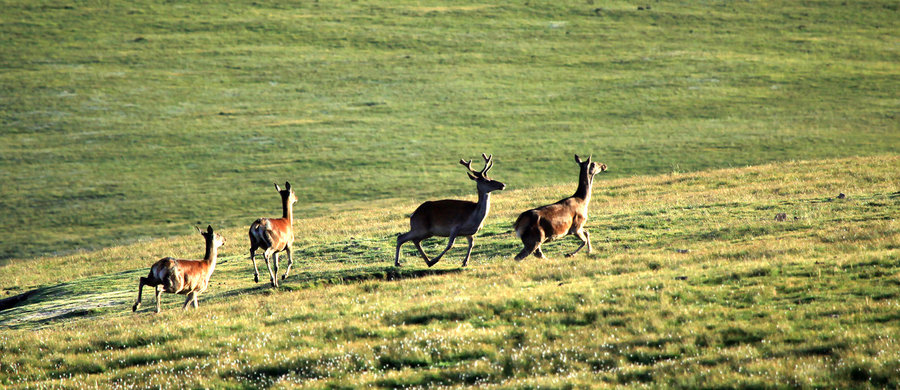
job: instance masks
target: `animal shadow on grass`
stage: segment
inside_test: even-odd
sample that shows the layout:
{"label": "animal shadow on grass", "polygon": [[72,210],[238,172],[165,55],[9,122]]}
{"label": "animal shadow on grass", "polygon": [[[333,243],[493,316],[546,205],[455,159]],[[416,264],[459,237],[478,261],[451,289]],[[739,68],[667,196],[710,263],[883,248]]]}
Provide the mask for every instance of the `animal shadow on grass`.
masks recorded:
{"label": "animal shadow on grass", "polygon": [[[40,287],[17,295],[0,300],[0,327],[16,328],[46,325],[62,320],[102,316],[112,311],[114,307],[130,303],[133,291],[112,288],[92,294],[88,297],[84,296],[84,288],[109,280],[125,278],[130,280],[146,270],[139,269],[115,273],[80,281],[63,283],[57,285]],[[288,283],[279,288],[288,291],[332,285],[355,283],[372,280],[389,281],[418,278],[437,275],[460,273],[463,269],[398,269],[392,266],[371,266],[342,270],[307,272],[302,272],[288,279]],[[221,299],[244,294],[270,294],[273,290],[266,284],[257,284],[249,287],[227,290],[205,295],[206,300],[217,301]]]}
{"label": "animal shadow on grass", "polygon": [[[285,291],[291,291],[322,286],[346,284],[362,282],[371,280],[392,281],[458,273],[465,271],[459,268],[445,269],[406,269],[389,266],[376,266],[372,267],[363,267],[345,270],[302,272],[287,279],[287,283],[278,287]],[[265,293],[273,291],[266,285],[255,285],[249,287],[231,290],[215,295],[219,298],[251,293]]]}

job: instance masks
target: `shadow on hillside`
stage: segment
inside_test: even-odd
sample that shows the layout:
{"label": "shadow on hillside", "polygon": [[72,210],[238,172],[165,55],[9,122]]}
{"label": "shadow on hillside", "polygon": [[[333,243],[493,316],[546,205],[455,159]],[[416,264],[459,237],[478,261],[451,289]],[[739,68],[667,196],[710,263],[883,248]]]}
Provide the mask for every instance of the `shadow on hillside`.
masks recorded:
{"label": "shadow on hillside", "polygon": [[[322,286],[354,283],[372,280],[391,281],[449,274],[463,273],[463,268],[445,269],[422,269],[400,268],[389,266],[371,266],[344,270],[303,272],[290,276],[285,280],[280,281],[279,289],[283,291],[291,291]],[[217,295],[217,297],[226,297],[243,294],[272,291],[271,287],[267,278],[263,281],[264,274],[260,273],[261,278],[260,282],[250,287],[230,290]]]}
{"label": "shadow on hillside", "polygon": [[[147,269],[139,268],[48,286],[44,286],[10,297],[0,300],[0,327],[16,328],[45,325],[61,320],[90,317],[96,317],[113,312],[130,311],[136,292],[136,285],[125,288],[120,282],[124,279],[135,279],[145,273]],[[341,270],[309,272],[299,272],[282,281],[279,290],[284,291],[291,291],[330,285],[346,284],[371,280],[390,281],[448,274],[460,273],[464,269],[423,269],[399,268],[387,266],[372,266]],[[248,287],[229,290],[216,294],[208,294],[210,298],[218,299],[243,294],[268,293],[272,290],[267,280]]]}
{"label": "shadow on hillside", "polygon": [[133,270],[114,273],[53,285],[39,287],[0,301],[0,327],[17,328],[48,324],[60,320],[84,317],[94,317],[117,310],[118,307],[126,305],[133,299],[133,291],[115,283],[128,274],[135,278],[144,270]]}

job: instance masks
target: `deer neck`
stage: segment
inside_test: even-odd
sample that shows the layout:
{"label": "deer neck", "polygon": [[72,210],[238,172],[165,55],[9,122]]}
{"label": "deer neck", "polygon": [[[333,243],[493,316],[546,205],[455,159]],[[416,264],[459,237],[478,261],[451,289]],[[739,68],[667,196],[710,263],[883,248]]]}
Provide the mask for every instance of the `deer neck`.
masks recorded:
{"label": "deer neck", "polygon": [[281,218],[287,219],[292,226],[292,207],[293,209],[292,203],[288,201],[290,200],[285,199],[282,203],[283,203],[283,217]]}
{"label": "deer neck", "polygon": [[206,250],[203,261],[208,266],[206,278],[207,283],[215,268],[217,260],[217,252],[218,248],[212,242],[208,242],[206,246]]}
{"label": "deer neck", "polygon": [[478,199],[475,210],[473,215],[473,219],[478,221],[479,223],[484,220],[488,213],[490,208],[490,192],[484,192],[479,190],[478,195]]}
{"label": "deer neck", "polygon": [[593,177],[587,174],[586,170],[579,175],[579,184],[573,197],[584,199],[585,205],[590,201],[592,186],[592,181]]}

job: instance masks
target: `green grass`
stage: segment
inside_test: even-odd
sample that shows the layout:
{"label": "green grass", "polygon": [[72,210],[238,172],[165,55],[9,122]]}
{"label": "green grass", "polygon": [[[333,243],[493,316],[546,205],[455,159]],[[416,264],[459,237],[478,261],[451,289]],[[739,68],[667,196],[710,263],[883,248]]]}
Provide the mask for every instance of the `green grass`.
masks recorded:
{"label": "green grass", "polygon": [[299,190],[298,214],[326,216],[347,202],[404,197],[412,201],[471,193],[470,184],[454,161],[493,152],[497,163],[493,175],[515,190],[570,182],[571,154],[591,154],[610,165],[610,177],[682,172],[783,161],[897,153],[900,139],[897,123],[900,63],[896,5],[891,1],[751,2],[735,1],[647,2],[653,9],[639,11],[635,3],[618,1],[468,2],[377,1],[309,2],[3,1],[0,17],[0,122],[0,261],[99,248],[117,244],[180,235],[197,222],[237,228],[280,211],[271,182],[290,180]]}
{"label": "green grass", "polygon": [[[0,386],[14,388],[154,387],[233,388],[479,387],[510,388],[636,387],[727,388],[807,387],[812,388],[899,387],[898,289],[900,278],[898,82],[897,5],[888,1],[747,2],[737,1],[673,1],[439,2],[361,0],[341,2],[2,1],[0,7],[0,274],[0,348]],[[425,199],[475,196],[456,160],[494,153],[493,176],[509,186],[495,197],[467,269],[458,268],[465,246],[458,244],[436,268],[426,269],[411,246],[404,247],[400,270],[391,265],[396,234],[406,230],[408,214]],[[562,258],[577,245],[571,237],[545,246],[549,260],[511,261],[521,246],[510,227],[518,212],[559,199],[575,190],[573,153],[592,154],[611,168],[597,179],[589,223],[595,253]],[[152,314],[152,297],[136,315],[130,311],[139,278],[161,256],[200,257],[201,242],[190,226],[211,223],[229,239],[198,311],[181,312],[182,296],[164,295],[162,314]],[[253,219],[281,212],[272,183],[287,180],[298,189],[295,271],[277,291],[252,282],[245,228]],[[435,254],[446,241],[426,241],[425,250]]]}
{"label": "green grass", "polygon": [[[155,259],[166,255],[201,256],[201,240],[197,234],[30,261],[14,261],[0,269],[0,294],[7,296],[35,290],[24,302],[0,313],[0,385],[11,387],[118,387],[315,388],[468,386],[481,388],[666,387],[698,388],[773,387],[899,387],[898,315],[900,263],[900,195],[896,187],[897,156],[781,163],[743,168],[597,180],[588,225],[595,252],[565,259],[562,254],[578,246],[572,237],[546,245],[547,260],[511,260],[521,245],[510,230],[518,211],[568,195],[575,184],[499,192],[466,270],[458,268],[466,246],[459,244],[435,268],[427,269],[412,247],[404,247],[401,269],[391,266],[395,234],[405,229],[406,215],[417,203],[406,200],[387,200],[371,204],[347,203],[344,211],[297,221],[299,253],[293,273],[278,291],[253,281],[242,227],[223,230],[229,244],[220,250],[222,260],[197,311],[181,312],[181,296],[164,295],[163,313],[152,314],[152,299],[136,314],[130,313],[138,279]],[[446,241],[427,240],[426,250],[434,254]],[[788,215],[784,222],[773,219],[778,212]]]}

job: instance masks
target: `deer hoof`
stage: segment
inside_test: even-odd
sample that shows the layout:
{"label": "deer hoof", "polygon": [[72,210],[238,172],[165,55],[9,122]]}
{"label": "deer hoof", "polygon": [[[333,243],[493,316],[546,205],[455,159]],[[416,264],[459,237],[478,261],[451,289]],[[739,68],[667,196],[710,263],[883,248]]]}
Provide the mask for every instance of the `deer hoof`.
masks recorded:
{"label": "deer hoof", "polygon": [[287,274],[283,275],[282,274],[281,280],[285,280],[287,276]]}
{"label": "deer hoof", "polygon": [[254,282],[257,283],[259,282],[259,278],[258,275],[254,275]]}
{"label": "deer hoof", "polygon": [[133,308],[133,312],[136,312],[137,308],[138,310],[139,304],[134,304],[132,310]]}
{"label": "deer hoof", "polygon": [[564,257],[568,258],[571,257],[572,257],[576,254],[574,253],[568,253],[570,254],[565,254]]}

